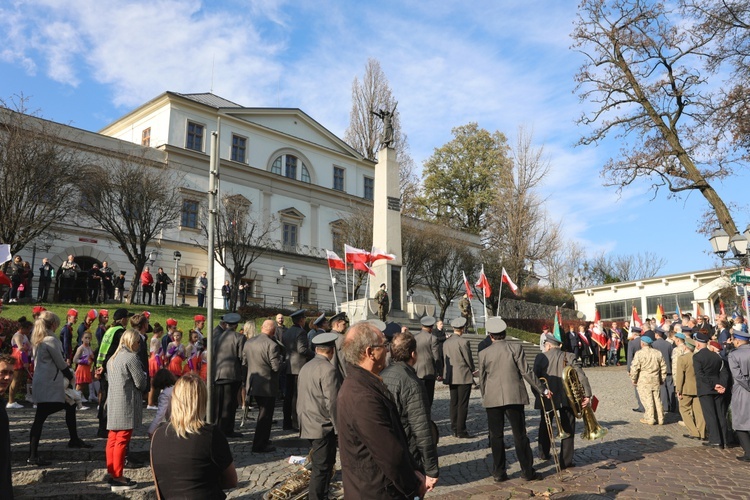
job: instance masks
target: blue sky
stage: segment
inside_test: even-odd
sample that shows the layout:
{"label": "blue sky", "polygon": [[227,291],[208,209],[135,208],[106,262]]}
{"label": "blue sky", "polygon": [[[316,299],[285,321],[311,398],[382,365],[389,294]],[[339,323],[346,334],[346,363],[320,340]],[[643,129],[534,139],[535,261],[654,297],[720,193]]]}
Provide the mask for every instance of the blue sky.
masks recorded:
{"label": "blue sky", "polygon": [[[464,1],[400,2],[236,0],[78,0],[72,3],[55,0],[10,0],[0,5],[0,97],[5,99],[23,92],[46,118],[94,131],[166,90],[189,93],[210,91],[246,106],[299,107],[341,137],[348,123],[353,77],[362,75],[368,57],[378,58],[399,103],[402,124],[418,166],[451,137],[450,128],[475,121],[488,130],[505,132],[512,144],[519,125],[533,131],[536,144],[545,148],[552,169],[543,189],[549,213],[563,220],[565,238],[579,242],[593,254],[601,250],[624,254],[647,250],[668,259],[663,275],[715,267],[706,238],[694,232],[708,204],[698,195],[668,200],[662,193],[654,199],[646,184],[636,183],[618,194],[614,188],[603,187],[599,169],[618,148],[612,141],[596,147],[574,147],[584,130],[574,122],[587,107],[575,95],[573,77],[583,58],[570,49],[577,2],[538,0],[506,1]],[[746,173],[714,186],[725,201],[741,203],[750,179]],[[747,210],[734,214],[738,226],[744,228],[750,220]]]}

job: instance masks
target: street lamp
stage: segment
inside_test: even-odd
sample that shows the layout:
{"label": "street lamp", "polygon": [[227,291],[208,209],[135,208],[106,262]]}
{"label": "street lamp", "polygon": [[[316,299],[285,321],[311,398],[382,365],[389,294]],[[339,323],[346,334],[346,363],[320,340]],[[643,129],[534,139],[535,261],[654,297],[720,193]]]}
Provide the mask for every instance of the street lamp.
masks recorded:
{"label": "street lamp", "polygon": [[716,254],[723,260],[724,256],[728,250],[729,244],[729,235],[722,228],[716,228],[709,239],[709,241],[712,247],[714,253]]}
{"label": "street lamp", "polygon": [[174,273],[173,296],[173,307],[177,307],[177,290],[179,282],[178,277],[178,265],[181,258],[181,252],[175,250],[173,254],[173,259],[175,263]]}
{"label": "street lamp", "polygon": [[[710,241],[715,254],[721,258],[723,267],[725,261],[734,261],[739,264],[740,270],[734,274],[738,276],[742,274],[742,267],[747,267],[748,263],[748,241],[750,241],[750,225],[748,225],[743,234],[736,232],[734,236],[730,239],[728,235],[723,229],[719,228],[713,231]],[[748,304],[748,295],[747,284],[744,285],[744,298],[745,304]],[[734,257],[732,258],[725,258],[725,256],[730,247]],[[732,284],[736,278],[732,275]],[[742,283],[738,277],[737,282]]]}
{"label": "street lamp", "polygon": [[280,277],[277,278],[277,284],[279,284],[287,274],[287,270],[285,266],[282,265],[279,269],[279,273]]}

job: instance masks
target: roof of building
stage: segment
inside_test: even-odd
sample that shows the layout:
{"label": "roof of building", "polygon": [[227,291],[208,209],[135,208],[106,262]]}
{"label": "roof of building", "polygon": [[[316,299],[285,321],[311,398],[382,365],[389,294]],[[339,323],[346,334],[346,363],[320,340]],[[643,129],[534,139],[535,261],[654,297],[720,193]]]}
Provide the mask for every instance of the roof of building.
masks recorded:
{"label": "roof of building", "polygon": [[173,93],[175,94],[202,104],[219,109],[220,108],[243,108],[245,107],[212,93],[194,93],[186,94],[175,92]]}

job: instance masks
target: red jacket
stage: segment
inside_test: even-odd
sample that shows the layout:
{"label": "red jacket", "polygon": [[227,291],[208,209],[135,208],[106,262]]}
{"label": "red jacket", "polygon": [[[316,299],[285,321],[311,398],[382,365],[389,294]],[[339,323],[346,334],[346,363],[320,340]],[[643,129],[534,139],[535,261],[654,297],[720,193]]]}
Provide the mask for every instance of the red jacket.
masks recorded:
{"label": "red jacket", "polygon": [[154,281],[153,276],[149,271],[143,271],[141,275],[141,282],[142,286],[144,286],[153,285]]}

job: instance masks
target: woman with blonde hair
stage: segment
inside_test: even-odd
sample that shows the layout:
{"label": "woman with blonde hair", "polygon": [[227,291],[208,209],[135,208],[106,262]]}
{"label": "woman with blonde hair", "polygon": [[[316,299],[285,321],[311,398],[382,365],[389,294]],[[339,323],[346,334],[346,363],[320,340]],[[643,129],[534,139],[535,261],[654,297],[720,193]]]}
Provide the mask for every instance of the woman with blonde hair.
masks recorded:
{"label": "woman with blonde hair", "polygon": [[38,455],[38,447],[44,422],[48,416],[61,410],[65,409],[65,418],[70,437],[68,448],[89,448],[93,446],[82,441],[78,436],[75,409],[75,404],[67,404],[65,394],[65,388],[67,384],[64,379],[71,381],[75,377],[62,355],[62,344],[54,335],[54,330],[58,328],[60,323],[58,316],[49,311],[43,311],[36,320],[32,334],[31,342],[35,367],[32,388],[37,409],[30,433],[30,451],[27,463],[31,465],[42,466],[50,465],[50,462],[41,460]]}
{"label": "woman with blonde hair", "polygon": [[127,448],[132,436],[133,430],[142,423],[142,404],[143,394],[148,388],[148,380],[138,354],[141,337],[139,331],[129,329],[122,335],[119,346],[107,363],[107,374],[109,385],[109,392],[107,396],[107,420],[108,438],[106,448],[106,460],[108,472],[111,476],[109,483],[113,492],[129,490],[136,487],[136,482],[123,476]]}
{"label": "woman with blonde hair", "polygon": [[217,426],[205,423],[205,418],[207,407],[207,391],[205,383],[195,373],[188,373],[179,379],[173,388],[170,419],[158,427],[153,435],[151,445],[151,465],[159,498],[166,500],[173,498],[217,499],[221,500],[227,497],[222,490],[237,487],[237,475],[232,456],[226,437]]}

